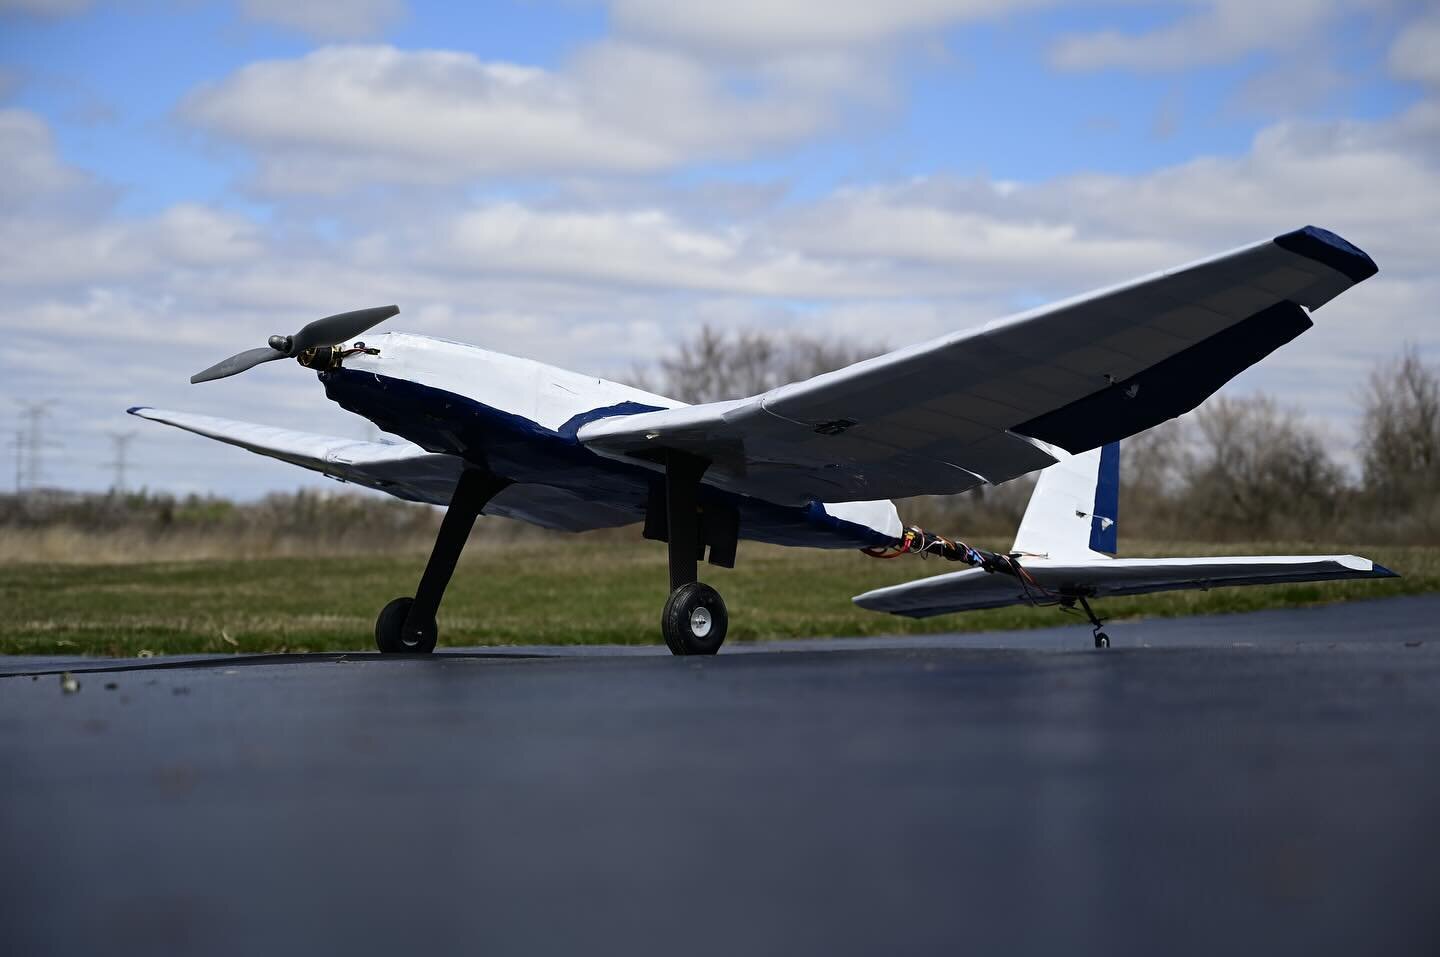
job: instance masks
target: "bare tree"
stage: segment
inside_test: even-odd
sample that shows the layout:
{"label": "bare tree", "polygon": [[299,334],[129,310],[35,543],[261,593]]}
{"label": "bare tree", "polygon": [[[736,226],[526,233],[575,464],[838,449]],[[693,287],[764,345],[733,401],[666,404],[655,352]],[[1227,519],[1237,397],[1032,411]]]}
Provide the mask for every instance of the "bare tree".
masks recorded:
{"label": "bare tree", "polygon": [[672,354],[660,359],[654,376],[642,369],[631,379],[676,399],[692,403],[715,401],[758,394],[772,388],[837,369],[885,351],[883,346],[835,342],[800,332],[777,333],[760,330],[746,330],[727,335],[706,324],[691,339],[681,342]]}
{"label": "bare tree", "polygon": [[1294,411],[1283,409],[1267,396],[1243,399],[1214,398],[1194,415],[1181,494],[1190,529],[1206,529],[1216,538],[1252,538],[1320,528],[1336,519],[1346,487],[1342,468],[1330,457],[1325,439]]}
{"label": "bare tree", "polygon": [[1363,431],[1359,442],[1367,494],[1374,501],[1394,510],[1408,509],[1436,498],[1437,471],[1440,467],[1440,374],[1423,364],[1413,346],[1406,348],[1400,357],[1372,371],[1364,398]]}
{"label": "bare tree", "polygon": [[1181,483],[1185,457],[1186,423],[1184,419],[1172,419],[1146,431],[1125,439],[1121,444],[1122,489],[1125,495],[1140,501],[1160,500],[1173,493]]}
{"label": "bare tree", "polygon": [[1163,529],[1170,529],[1180,524],[1182,512],[1177,496],[1184,485],[1189,422],[1184,418],[1169,420],[1153,428],[1123,440],[1120,444],[1120,517],[1122,534],[1126,537],[1154,537]]}

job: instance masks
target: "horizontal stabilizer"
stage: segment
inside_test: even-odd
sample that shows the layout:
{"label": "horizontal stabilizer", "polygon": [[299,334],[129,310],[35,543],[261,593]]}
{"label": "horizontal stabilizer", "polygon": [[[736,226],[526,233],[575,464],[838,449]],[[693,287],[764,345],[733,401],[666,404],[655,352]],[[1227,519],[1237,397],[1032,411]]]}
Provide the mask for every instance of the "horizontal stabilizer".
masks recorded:
{"label": "horizontal stabilizer", "polygon": [[1050,600],[1057,596],[1093,598],[1233,586],[1398,577],[1394,572],[1367,559],[1351,555],[1324,556],[1270,556],[1102,559],[1076,562],[1023,561],[1023,566],[1044,591],[1023,585],[1017,577],[973,568],[867,592],[853,598],[855,604],[866,609],[916,618]]}

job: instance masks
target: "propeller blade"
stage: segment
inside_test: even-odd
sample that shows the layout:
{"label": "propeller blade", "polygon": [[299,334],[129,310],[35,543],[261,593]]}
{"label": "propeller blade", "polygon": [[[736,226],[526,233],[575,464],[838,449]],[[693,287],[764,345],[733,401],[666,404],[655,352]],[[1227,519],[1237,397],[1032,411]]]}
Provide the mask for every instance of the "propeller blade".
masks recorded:
{"label": "propeller blade", "polygon": [[337,345],[351,340],[399,312],[398,306],[390,305],[358,310],[334,315],[313,321],[302,328],[292,339],[290,354],[297,355],[306,349],[319,346]]}
{"label": "propeller blade", "polygon": [[228,377],[245,371],[261,363],[286,358],[285,354],[267,346],[245,351],[230,357],[192,376],[190,380],[192,384]]}

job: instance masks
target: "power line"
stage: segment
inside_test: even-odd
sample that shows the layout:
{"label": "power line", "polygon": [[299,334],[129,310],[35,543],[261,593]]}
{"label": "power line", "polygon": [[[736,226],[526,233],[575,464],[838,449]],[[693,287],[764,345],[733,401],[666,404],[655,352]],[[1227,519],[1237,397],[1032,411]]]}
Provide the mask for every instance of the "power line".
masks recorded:
{"label": "power line", "polygon": [[114,478],[112,486],[112,490],[117,493],[123,493],[126,489],[126,477],[128,465],[128,451],[130,443],[137,437],[137,432],[111,432],[107,433],[114,447],[114,460],[104,465],[114,469]]}

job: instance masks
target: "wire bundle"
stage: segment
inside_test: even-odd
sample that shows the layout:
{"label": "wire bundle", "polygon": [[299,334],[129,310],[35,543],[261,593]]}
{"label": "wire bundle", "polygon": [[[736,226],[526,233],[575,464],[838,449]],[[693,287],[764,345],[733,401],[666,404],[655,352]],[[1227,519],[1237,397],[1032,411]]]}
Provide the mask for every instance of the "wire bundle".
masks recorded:
{"label": "wire bundle", "polygon": [[972,547],[966,543],[929,532],[917,526],[907,527],[897,546],[863,548],[861,552],[869,557],[881,559],[894,559],[906,554],[915,554],[924,559],[932,555],[982,569],[988,572],[1008,574],[1019,581],[1027,603],[1036,607],[1061,605],[1068,610],[1074,599],[1046,588],[1015,557]]}

